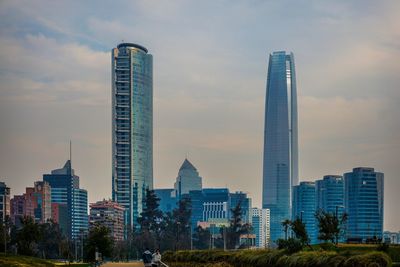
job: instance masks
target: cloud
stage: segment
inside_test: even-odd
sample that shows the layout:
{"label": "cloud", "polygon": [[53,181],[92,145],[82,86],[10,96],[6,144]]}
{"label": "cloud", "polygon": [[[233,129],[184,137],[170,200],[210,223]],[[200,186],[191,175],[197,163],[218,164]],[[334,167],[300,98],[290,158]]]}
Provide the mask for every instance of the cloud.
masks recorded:
{"label": "cloud", "polygon": [[232,190],[250,191],[254,205],[260,205],[261,193],[264,101],[268,54],[275,50],[289,50],[295,53],[299,102],[300,172],[303,179],[310,180],[328,173],[341,173],[359,165],[370,165],[386,173],[386,227],[394,229],[400,220],[393,207],[399,187],[396,158],[400,150],[398,141],[399,123],[399,55],[400,20],[398,15],[399,1],[351,1],[319,2],[267,1],[242,2],[238,1],[135,1],[94,3],[30,1],[1,1],[0,6],[0,116],[0,151],[8,151],[0,154],[0,175],[18,192],[43,173],[62,165],[66,157],[66,145],[71,138],[75,145],[75,169],[81,177],[81,184],[88,189],[90,202],[111,195],[111,132],[110,51],[119,41],[135,42],[146,46],[154,57],[154,157],[155,185],[164,187],[172,185],[180,164],[187,153],[202,175],[207,186],[229,186]]}

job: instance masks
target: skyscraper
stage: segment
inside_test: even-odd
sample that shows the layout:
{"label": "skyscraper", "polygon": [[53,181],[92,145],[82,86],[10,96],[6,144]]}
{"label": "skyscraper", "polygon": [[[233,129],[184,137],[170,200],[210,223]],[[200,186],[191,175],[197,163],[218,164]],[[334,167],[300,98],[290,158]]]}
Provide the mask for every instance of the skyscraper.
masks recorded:
{"label": "skyscraper", "polygon": [[269,58],[268,75],[267,80],[265,110],[263,169],[263,198],[262,202],[263,208],[270,209],[271,223],[271,242],[284,237],[281,224],[283,220],[291,218],[291,187],[298,184],[298,158],[297,123],[297,107],[296,84],[294,56],[283,51],[272,53]]}
{"label": "skyscraper", "polygon": [[82,232],[86,232],[88,229],[88,198],[86,190],[79,188],[79,177],[77,176],[72,168],[70,159],[65,164],[63,168],[51,171],[51,174],[43,174],[43,181],[48,182],[51,188],[51,202],[59,204],[60,207],[67,207],[67,216],[58,217],[60,226],[66,225],[68,229],[62,229],[67,235],[71,239],[79,238]]}
{"label": "skyscraper", "polygon": [[199,173],[192,163],[187,159],[185,159],[179,170],[174,186],[176,194],[177,199],[180,200],[183,194],[188,194],[190,190],[191,191],[196,190],[201,190],[202,188],[202,179],[199,175]]}
{"label": "skyscraper", "polygon": [[347,238],[359,241],[367,241],[365,239],[382,238],[383,232],[383,223],[384,179],[384,174],[379,172],[375,172],[373,168],[360,167],[358,168],[354,168],[352,172],[346,173],[344,174],[345,184],[345,206],[348,217],[346,232]]}
{"label": "skyscraper", "polygon": [[342,176],[336,175],[325,175],[322,180],[318,180],[315,182],[316,186],[316,209],[318,210],[320,209],[326,212],[336,215],[336,209],[340,218],[344,211],[344,181]]}
{"label": "skyscraper", "polygon": [[137,219],[142,211],[142,202],[147,188],[153,189],[153,100],[152,55],[148,54],[148,50],[142,46],[130,43],[122,43],[112,50],[112,195],[113,201],[117,202],[123,206],[126,210],[125,219],[125,224],[130,226],[137,225]]}
{"label": "skyscraper", "polygon": [[317,243],[317,231],[315,215],[316,209],[316,203],[315,198],[316,194],[314,182],[300,182],[300,184],[293,187],[293,201],[292,210],[293,220],[300,219],[305,225],[306,230],[311,244]]}

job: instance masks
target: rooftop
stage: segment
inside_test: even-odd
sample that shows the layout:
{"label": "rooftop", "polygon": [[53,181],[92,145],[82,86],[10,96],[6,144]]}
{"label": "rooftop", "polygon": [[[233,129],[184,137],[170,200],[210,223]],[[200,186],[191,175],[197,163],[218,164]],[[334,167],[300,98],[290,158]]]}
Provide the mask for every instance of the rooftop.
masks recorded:
{"label": "rooftop", "polygon": [[117,46],[118,49],[122,47],[131,47],[139,49],[145,52],[146,53],[148,53],[148,50],[144,47],[140,45],[133,43],[122,43]]}

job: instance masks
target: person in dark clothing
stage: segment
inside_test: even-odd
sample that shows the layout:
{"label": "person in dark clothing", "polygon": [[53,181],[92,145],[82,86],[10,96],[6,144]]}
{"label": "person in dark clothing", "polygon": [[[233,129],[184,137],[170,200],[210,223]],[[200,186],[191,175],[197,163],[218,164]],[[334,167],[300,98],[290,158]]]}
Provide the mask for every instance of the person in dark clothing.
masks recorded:
{"label": "person in dark clothing", "polygon": [[149,250],[147,247],[142,255],[143,262],[145,266],[146,267],[151,267],[152,259],[152,254]]}

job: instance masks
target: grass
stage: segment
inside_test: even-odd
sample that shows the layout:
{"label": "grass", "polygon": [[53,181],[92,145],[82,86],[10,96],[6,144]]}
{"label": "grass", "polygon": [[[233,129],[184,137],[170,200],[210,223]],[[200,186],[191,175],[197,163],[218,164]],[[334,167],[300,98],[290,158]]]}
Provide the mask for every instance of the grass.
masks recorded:
{"label": "grass", "polygon": [[38,258],[26,256],[5,254],[4,253],[0,253],[0,267],[35,267],[56,267],[60,266],[81,267],[89,267],[90,265],[91,264],[83,263],[70,263],[72,264],[58,262],[50,260],[46,260]]}

